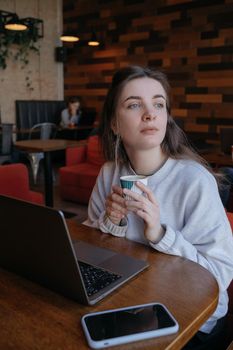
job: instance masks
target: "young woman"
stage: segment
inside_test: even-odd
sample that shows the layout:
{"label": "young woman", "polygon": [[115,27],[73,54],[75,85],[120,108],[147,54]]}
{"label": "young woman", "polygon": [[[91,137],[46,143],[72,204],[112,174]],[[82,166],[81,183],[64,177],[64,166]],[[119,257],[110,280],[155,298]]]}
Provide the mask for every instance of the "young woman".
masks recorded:
{"label": "young woman", "polygon": [[68,101],[67,108],[64,109],[61,114],[61,120],[60,124],[62,127],[66,127],[70,126],[77,125],[81,117],[80,99],[77,97],[71,97]]}
{"label": "young woman", "polygon": [[[107,161],[101,170],[91,196],[88,211],[88,219],[85,224],[119,237],[125,236],[129,239],[148,245],[161,252],[186,258],[206,267],[215,277],[220,287],[220,294],[218,307],[212,316],[201,328],[195,337],[194,343],[201,344],[201,349],[210,349],[210,342],[215,343],[222,330],[228,302],[228,298],[226,290],[233,276],[233,242],[231,229],[219,196],[217,182],[200,157],[189,147],[183,132],[176,124],[170,113],[169,85],[165,75],[160,72],[137,66],[130,66],[120,70],[115,74],[104,105],[100,131],[104,153]],[[126,189],[122,190],[120,186],[120,176],[132,174],[144,175],[148,177],[148,186],[136,183],[144,193],[140,195]],[[133,200],[124,200],[124,194],[130,195]],[[196,348],[190,342],[187,348]]]}

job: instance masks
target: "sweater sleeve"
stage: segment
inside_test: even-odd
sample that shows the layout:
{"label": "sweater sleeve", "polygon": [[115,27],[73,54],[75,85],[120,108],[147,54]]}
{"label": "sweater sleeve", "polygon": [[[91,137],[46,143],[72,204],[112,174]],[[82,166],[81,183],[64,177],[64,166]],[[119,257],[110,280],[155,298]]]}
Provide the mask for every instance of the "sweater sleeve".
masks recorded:
{"label": "sweater sleeve", "polygon": [[126,219],[122,220],[120,225],[115,225],[109,218],[106,213],[105,208],[105,204],[107,196],[111,193],[111,189],[113,184],[113,168],[110,163],[106,163],[101,169],[94,187],[89,201],[88,210],[88,219],[84,223],[85,225],[100,229],[102,232],[109,233],[115,236],[121,237],[125,236],[128,224]]}
{"label": "sweater sleeve", "polygon": [[181,231],[175,230],[165,222],[161,223],[165,228],[165,234],[161,241],[156,244],[150,243],[151,246],[157,250],[165,253],[184,257],[201,265],[210,271],[215,277],[219,285],[220,291],[226,290],[233,277],[233,241],[231,229],[226,214],[219,197],[217,185],[215,179],[210,175],[199,179],[198,177],[185,193],[184,196],[185,206],[184,225]]}

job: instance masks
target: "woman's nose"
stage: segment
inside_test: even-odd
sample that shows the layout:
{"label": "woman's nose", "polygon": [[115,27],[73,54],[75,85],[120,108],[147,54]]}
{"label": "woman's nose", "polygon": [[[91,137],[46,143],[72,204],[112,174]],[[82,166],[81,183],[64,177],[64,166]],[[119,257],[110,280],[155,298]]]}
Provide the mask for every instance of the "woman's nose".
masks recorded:
{"label": "woman's nose", "polygon": [[152,120],[155,118],[156,118],[156,114],[154,109],[150,108],[145,108],[144,112],[142,117],[143,121]]}

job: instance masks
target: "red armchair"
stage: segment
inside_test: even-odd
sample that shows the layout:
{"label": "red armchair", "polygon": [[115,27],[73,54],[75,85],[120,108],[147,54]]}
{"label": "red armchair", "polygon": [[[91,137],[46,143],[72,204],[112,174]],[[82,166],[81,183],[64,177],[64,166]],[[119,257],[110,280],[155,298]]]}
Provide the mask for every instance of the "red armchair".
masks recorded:
{"label": "red armchair", "polygon": [[228,288],[229,302],[227,317],[227,331],[226,338],[227,345],[232,341],[233,341],[232,331],[233,327],[233,280]]}
{"label": "red armchair", "polygon": [[43,194],[30,190],[29,183],[28,169],[27,169],[26,165],[19,163],[14,164],[0,165],[0,194],[13,197],[27,201],[39,204],[44,204]]}
{"label": "red armchair", "polygon": [[[229,305],[227,317],[227,329],[226,340],[227,346],[233,339],[232,333],[233,325],[233,280],[230,284],[230,285],[228,288],[229,301]],[[233,233],[233,213],[231,212],[227,212],[227,214]]]}
{"label": "red armchair", "polygon": [[89,137],[86,144],[82,146],[71,148],[67,148],[66,153],[66,166],[60,168],[59,172],[60,184],[60,194],[63,199],[85,204],[89,203],[88,202],[97,177],[101,167],[105,161],[102,153],[98,135]]}

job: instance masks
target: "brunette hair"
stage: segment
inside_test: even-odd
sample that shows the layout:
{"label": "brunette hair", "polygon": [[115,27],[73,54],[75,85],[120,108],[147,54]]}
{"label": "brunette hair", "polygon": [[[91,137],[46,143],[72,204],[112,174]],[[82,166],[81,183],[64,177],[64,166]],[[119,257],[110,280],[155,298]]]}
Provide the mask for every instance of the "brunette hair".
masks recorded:
{"label": "brunette hair", "polygon": [[201,164],[211,172],[216,179],[217,183],[221,186],[222,176],[214,172],[207,162],[193,149],[183,131],[176,123],[171,114],[170,85],[166,76],[163,72],[157,70],[153,70],[148,67],[143,67],[134,65],[130,65],[119,70],[114,74],[111,85],[108,91],[104,104],[100,123],[99,132],[104,156],[107,161],[117,161],[123,163],[127,163],[129,160],[123,144],[119,136],[114,134],[112,127],[113,123],[117,122],[116,111],[120,95],[123,89],[128,82],[139,78],[147,77],[158,81],[162,86],[166,94],[166,107],[168,116],[167,125],[165,136],[161,144],[161,148],[166,155],[174,159],[190,159],[196,161]]}
{"label": "brunette hair", "polygon": [[[113,122],[116,118],[116,110],[120,94],[122,90],[129,81],[143,77],[147,77],[158,81],[162,86],[166,94],[166,106],[168,117],[166,133],[161,145],[163,152],[169,157],[177,159],[187,158],[188,159],[192,159],[205,164],[205,161],[194,151],[189,143],[185,134],[182,130],[176,123],[171,115],[170,96],[170,85],[165,74],[160,71],[149,69],[151,68],[132,65],[119,70],[114,74],[110,88],[107,94],[103,108],[102,117],[100,124],[100,135],[103,148],[103,152],[106,160],[110,161],[114,161],[117,153],[118,161],[125,163],[128,159],[123,143],[119,141],[119,137],[115,135],[111,127]],[[118,152],[116,152],[116,148],[118,148]]]}
{"label": "brunette hair", "polygon": [[69,97],[67,100],[67,104],[79,102],[81,105],[81,99],[80,98],[76,96],[71,96],[73,97]]}

